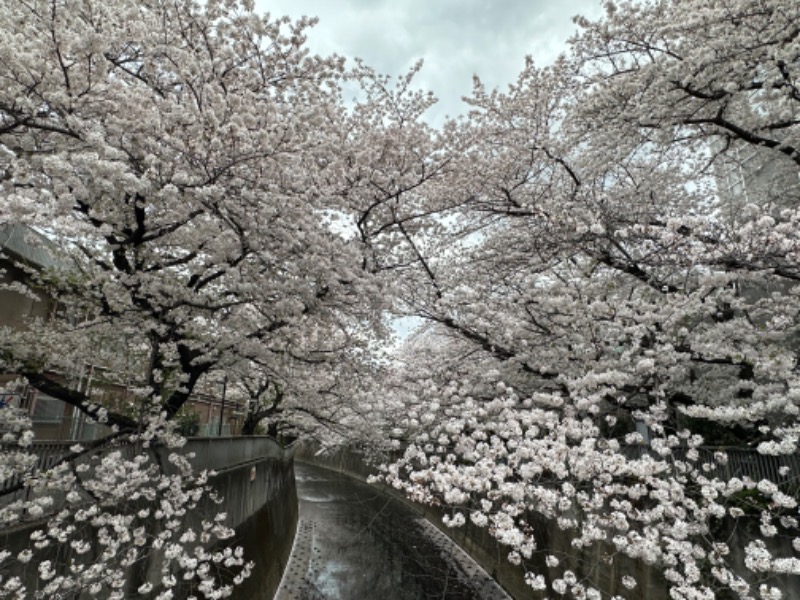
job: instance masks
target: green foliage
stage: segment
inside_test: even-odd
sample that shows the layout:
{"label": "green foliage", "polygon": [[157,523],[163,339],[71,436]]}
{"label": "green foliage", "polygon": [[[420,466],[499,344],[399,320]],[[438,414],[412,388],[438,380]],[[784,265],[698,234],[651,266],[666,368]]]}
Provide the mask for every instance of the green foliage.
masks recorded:
{"label": "green foliage", "polygon": [[200,428],[200,415],[194,411],[184,408],[183,408],[175,415],[176,431],[186,437],[192,437],[198,435]]}
{"label": "green foliage", "polygon": [[706,445],[744,448],[748,447],[751,443],[758,440],[758,435],[756,431],[751,429],[747,429],[739,424],[735,426],[728,426],[724,423],[714,422],[707,419],[689,417],[681,415],[680,420],[680,424],[681,428],[686,428],[697,434],[702,436]]}
{"label": "green foliage", "polygon": [[746,514],[759,516],[761,512],[770,508],[771,500],[756,488],[744,489],[734,493],[729,496],[729,503],[730,507],[739,508]]}

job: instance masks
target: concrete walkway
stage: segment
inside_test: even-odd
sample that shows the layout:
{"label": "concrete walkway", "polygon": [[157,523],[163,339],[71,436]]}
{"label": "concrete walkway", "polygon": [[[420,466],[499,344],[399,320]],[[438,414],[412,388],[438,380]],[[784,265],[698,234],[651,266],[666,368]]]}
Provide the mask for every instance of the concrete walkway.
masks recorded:
{"label": "concrete walkway", "polygon": [[297,462],[295,466],[300,519],[294,546],[285,574],[275,598],[281,600],[508,600],[509,596],[465,553],[440,532],[398,500],[354,479],[329,470]]}

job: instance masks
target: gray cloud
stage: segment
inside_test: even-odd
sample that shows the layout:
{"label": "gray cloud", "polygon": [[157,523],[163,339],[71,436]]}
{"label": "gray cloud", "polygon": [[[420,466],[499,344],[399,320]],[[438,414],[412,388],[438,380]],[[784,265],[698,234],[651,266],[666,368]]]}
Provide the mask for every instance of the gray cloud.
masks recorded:
{"label": "gray cloud", "polygon": [[564,49],[566,40],[576,29],[570,18],[577,13],[595,18],[602,12],[599,0],[256,0],[257,10],[296,18],[304,15],[320,17],[320,22],[308,36],[312,50],[321,54],[337,53],[349,57],[359,57],[380,72],[388,74],[401,74],[419,58],[425,59],[425,66],[417,81],[421,88],[432,90],[440,100],[432,115],[434,122],[447,114],[455,115],[465,110],[460,98],[471,91],[473,74],[477,74],[488,87],[504,86],[515,80],[524,63],[524,56],[532,55],[537,64],[549,64]]}

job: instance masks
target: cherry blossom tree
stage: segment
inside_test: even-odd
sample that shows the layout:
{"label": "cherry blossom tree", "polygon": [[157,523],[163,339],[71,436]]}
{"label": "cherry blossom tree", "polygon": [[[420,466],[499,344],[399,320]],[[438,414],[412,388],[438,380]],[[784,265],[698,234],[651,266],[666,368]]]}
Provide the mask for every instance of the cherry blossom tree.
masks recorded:
{"label": "cherry blossom tree", "polygon": [[[212,2],[203,11],[191,3],[99,7],[91,3],[79,9],[56,3],[15,4],[8,12],[9,33],[28,40],[22,47],[10,39],[3,45],[6,87],[3,98],[4,218],[49,227],[66,247],[81,253],[77,282],[54,282],[61,302],[88,305],[77,335],[83,341],[87,329],[105,326],[130,331],[150,355],[145,385],[169,417],[182,405],[197,383],[227,353],[278,355],[281,361],[302,355],[306,349],[327,351],[322,340],[330,322],[347,333],[348,318],[362,322],[372,317],[356,308],[365,271],[353,271],[362,255],[326,225],[324,212],[338,209],[335,194],[342,194],[342,177],[331,168],[343,117],[338,95],[341,61],[308,56],[302,45],[304,23],[272,22],[234,5]],[[60,330],[58,354],[44,340],[39,361],[17,352],[23,374],[57,397],[56,385],[25,365],[69,354],[70,332]],[[85,411],[85,405],[63,392],[59,396]]]}
{"label": "cherry blossom tree", "polygon": [[[797,500],[785,491],[797,449],[798,215],[798,6],[786,1],[667,0],[606,5],[607,16],[597,22],[583,21],[569,53],[548,69],[529,64],[506,93],[475,86],[469,119],[448,124],[448,172],[428,189],[443,228],[417,255],[417,272],[401,291],[409,313],[426,321],[431,337],[424,352],[411,349],[388,408],[402,415],[392,435],[407,440],[404,457],[386,466],[386,479],[418,501],[457,507],[451,521],[486,526],[509,550],[510,561],[525,564],[532,587],[581,598],[601,596],[590,574],[541,544],[534,531],[543,520],[567,533],[575,553],[599,546],[599,555],[632,557],[662,570],[672,598],[711,598],[726,591],[742,598],[776,597],[793,585],[779,575],[799,574]],[[724,444],[752,448],[781,471],[771,478],[727,470]],[[729,528],[753,518],[761,535],[746,541],[744,560],[736,559]],[[637,582],[627,574],[603,593],[627,595]]]}
{"label": "cherry blossom tree", "polygon": [[[83,504],[91,496],[100,511],[91,516],[93,526],[115,531],[94,564],[69,572],[44,567],[48,593],[83,590],[106,597],[120,597],[124,568],[142,557],[142,536],[125,537],[142,519],[140,503],[117,504],[120,456],[114,453],[93,469],[95,479],[76,476],[75,469],[98,447],[110,444],[174,443],[168,422],[205,381],[236,365],[249,365],[291,397],[295,414],[313,414],[315,421],[340,426],[342,406],[352,401],[344,386],[356,382],[343,371],[367,359],[369,341],[380,338],[385,300],[381,270],[372,265],[364,238],[352,235],[371,209],[359,169],[373,159],[364,128],[342,105],[340,86],[345,77],[370,85],[379,78],[364,67],[345,74],[342,58],[311,56],[304,45],[309,19],[296,22],[256,15],[249,1],[176,1],[68,2],[61,0],[6,1],[0,7],[0,222],[34,226],[62,247],[68,267],[30,274],[27,294],[47,293],[59,301],[59,317],[50,322],[32,321],[25,330],[2,328],[0,366],[41,391],[112,427],[109,437],[72,450],[55,471],[37,475],[31,470],[29,431],[14,420],[4,450],[19,468],[3,475],[20,479],[3,493],[12,500],[21,489],[37,489],[41,511],[15,500],[3,513],[6,524],[22,513],[50,518],[45,541],[85,549],[76,519],[86,523]],[[182,461],[177,474],[156,469],[142,453],[125,462],[131,473],[129,498],[165,501],[186,513],[209,491],[203,474],[191,474]],[[214,579],[211,563],[192,549],[220,529],[211,518],[209,528],[183,532],[170,546],[162,582],[167,594],[184,579],[207,597],[225,596],[229,590]],[[85,364],[104,366],[135,390],[137,407],[132,413],[101,406],[68,382]],[[374,93],[356,109],[382,123],[382,108],[370,108]],[[23,582],[5,578],[5,594],[24,597]],[[28,553],[2,557],[9,569],[31,559]],[[169,515],[163,516],[168,533],[181,525]],[[224,555],[221,562],[242,566],[241,557]]]}
{"label": "cherry blossom tree", "polygon": [[[331,443],[385,434],[406,453],[386,469],[386,479],[420,501],[456,506],[450,522],[486,526],[528,572],[531,587],[579,597],[600,597],[588,573],[576,572],[568,556],[537,545],[536,524],[543,519],[565,531],[574,547],[637,559],[662,569],[673,598],[710,598],[723,589],[744,598],[775,598],[787,584],[778,575],[798,573],[797,503],[779,480],[730,473],[722,440],[788,461],[797,445],[798,185],[798,7],[789,0],[656,0],[607,6],[599,22],[583,21],[569,52],[549,69],[529,63],[507,92],[487,91],[477,80],[468,115],[434,131],[419,119],[434,98],[413,88],[415,70],[394,82],[361,64],[346,72],[340,59],[309,56],[303,45],[308,23],[257,17],[248,2],[80,2],[28,0],[4,4],[0,32],[0,222],[28,223],[59,241],[74,266],[54,273],[31,273],[34,283],[60,299],[64,318],[2,333],[2,368],[115,428],[113,438],[172,440],[167,422],[206,379],[223,372],[251,399],[252,417],[307,433],[326,432]],[[142,408],[137,417],[107,410],[51,376],[88,363],[104,364],[135,381]],[[392,364],[371,353],[388,310],[424,320],[427,329]],[[25,475],[30,434],[16,417],[9,423],[9,466]],[[725,531],[754,518],[763,539],[750,539],[739,561]],[[180,497],[190,508],[206,480],[184,473]],[[339,86],[349,79],[361,87],[362,99],[347,110]],[[93,589],[98,579],[65,576],[58,589]],[[55,488],[89,485],[65,468]],[[608,593],[624,595],[638,583],[626,573]],[[176,547],[169,555],[194,578],[199,572]],[[202,593],[224,595],[225,589],[199,575]],[[52,526],[59,535],[75,521],[72,512]],[[794,550],[778,550],[775,538],[793,540]],[[114,552],[136,541],[108,539]],[[92,449],[81,448],[67,462],[74,465]],[[123,510],[108,520],[121,524],[132,514]],[[117,589],[117,570],[102,590]]]}

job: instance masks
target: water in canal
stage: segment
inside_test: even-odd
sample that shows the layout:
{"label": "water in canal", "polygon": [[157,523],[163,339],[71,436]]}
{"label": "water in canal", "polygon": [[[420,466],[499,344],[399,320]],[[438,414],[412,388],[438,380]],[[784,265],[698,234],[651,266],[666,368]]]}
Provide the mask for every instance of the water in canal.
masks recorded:
{"label": "water in canal", "polygon": [[296,475],[300,517],[295,546],[275,600],[505,600],[509,598],[490,577],[444,535],[401,502],[361,482],[329,470],[296,462]]}

